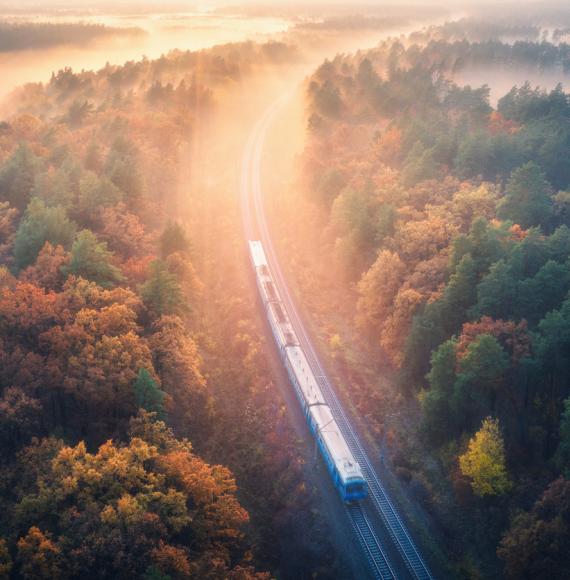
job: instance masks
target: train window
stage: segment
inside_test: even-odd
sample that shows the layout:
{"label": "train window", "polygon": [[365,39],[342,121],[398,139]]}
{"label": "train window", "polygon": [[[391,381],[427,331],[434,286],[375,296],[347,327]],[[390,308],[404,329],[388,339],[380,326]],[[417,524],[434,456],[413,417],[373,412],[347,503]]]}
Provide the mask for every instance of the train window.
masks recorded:
{"label": "train window", "polygon": [[282,324],[286,322],[286,318],[284,313],[279,303],[275,303],[275,312],[278,320],[280,324]]}
{"label": "train window", "polygon": [[265,284],[267,291],[268,294],[271,301],[277,301],[277,296],[275,288],[272,282],[266,282]]}
{"label": "train window", "polygon": [[346,488],[346,492],[349,493],[359,493],[363,491],[363,483],[358,482],[360,483],[352,483],[347,485]]}

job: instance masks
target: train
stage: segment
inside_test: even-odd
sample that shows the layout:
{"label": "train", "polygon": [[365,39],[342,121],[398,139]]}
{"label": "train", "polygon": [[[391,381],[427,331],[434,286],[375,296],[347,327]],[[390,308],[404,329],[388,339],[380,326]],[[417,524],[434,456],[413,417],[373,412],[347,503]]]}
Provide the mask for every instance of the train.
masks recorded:
{"label": "train", "polygon": [[256,282],[263,307],[282,360],[284,364],[312,434],[316,442],[336,488],[345,502],[350,503],[366,498],[368,492],[366,482],[359,465],[351,452],[316,379],[285,308],[269,266],[262,243],[258,240],[249,240],[250,259],[255,272]]}

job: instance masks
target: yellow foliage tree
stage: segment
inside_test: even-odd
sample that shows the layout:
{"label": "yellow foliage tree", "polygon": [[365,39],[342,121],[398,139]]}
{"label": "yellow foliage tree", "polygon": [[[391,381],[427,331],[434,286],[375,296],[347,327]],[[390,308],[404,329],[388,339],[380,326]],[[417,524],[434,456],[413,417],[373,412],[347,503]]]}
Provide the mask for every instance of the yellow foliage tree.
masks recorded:
{"label": "yellow foliage tree", "polygon": [[500,431],[498,419],[488,417],[483,420],[481,428],[470,441],[466,453],[459,457],[459,463],[462,474],[470,478],[474,493],[479,496],[505,494],[512,486],[506,467],[504,444]]}
{"label": "yellow foliage tree", "polygon": [[393,301],[404,279],[406,266],[397,254],[388,250],[383,250],[379,254],[374,264],[362,277],[358,284],[359,299],[357,305],[357,323],[362,328],[371,328],[376,329],[382,326],[390,313]]}

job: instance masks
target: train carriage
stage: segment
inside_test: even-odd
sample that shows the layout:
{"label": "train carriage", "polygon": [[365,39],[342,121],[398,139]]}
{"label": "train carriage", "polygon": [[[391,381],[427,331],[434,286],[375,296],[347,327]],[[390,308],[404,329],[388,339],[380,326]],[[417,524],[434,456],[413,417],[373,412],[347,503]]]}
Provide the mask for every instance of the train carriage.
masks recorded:
{"label": "train carriage", "polygon": [[297,346],[287,348],[284,360],[287,371],[294,386],[301,404],[306,415],[307,415],[309,406],[319,404],[327,404],[301,347]]}
{"label": "train carriage", "polygon": [[366,484],[358,464],[355,460],[335,420],[310,366],[285,309],[274,281],[262,245],[260,241],[250,241],[250,256],[256,275],[256,281],[262,302],[264,306],[270,326],[285,366],[311,430],[338,490],[345,501],[354,501],[366,497],[367,492]]}
{"label": "train carriage", "polygon": [[256,281],[261,298],[275,339],[283,357],[285,347],[299,345],[295,332],[289,319],[284,309],[273,279],[270,273],[266,257],[260,241],[252,241],[250,244],[250,252],[252,263],[256,272]]}
{"label": "train carriage", "polygon": [[316,405],[310,408],[310,419],[309,424],[316,438],[322,454],[333,479],[335,485],[340,492],[345,501],[354,501],[362,499],[367,495],[366,485],[359,465],[354,458],[328,406]]}

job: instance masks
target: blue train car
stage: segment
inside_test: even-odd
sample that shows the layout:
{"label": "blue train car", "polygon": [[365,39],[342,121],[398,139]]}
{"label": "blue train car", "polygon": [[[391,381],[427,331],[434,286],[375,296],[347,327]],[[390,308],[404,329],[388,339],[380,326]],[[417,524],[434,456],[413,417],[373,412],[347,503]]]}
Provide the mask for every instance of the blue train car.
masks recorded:
{"label": "blue train car", "polygon": [[311,430],[336,487],[344,500],[349,502],[359,500],[367,496],[367,486],[359,465],[354,458],[340,430],[324,397],[297,337],[280,297],[269,268],[261,242],[250,241],[250,253],[252,264],[256,273],[256,281],[272,332],[288,374]]}

